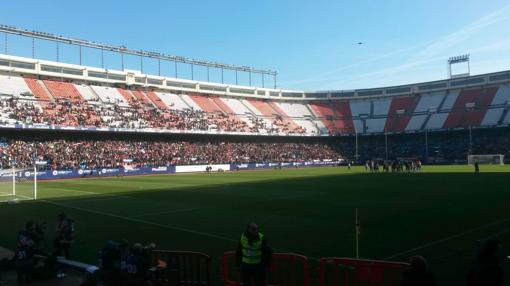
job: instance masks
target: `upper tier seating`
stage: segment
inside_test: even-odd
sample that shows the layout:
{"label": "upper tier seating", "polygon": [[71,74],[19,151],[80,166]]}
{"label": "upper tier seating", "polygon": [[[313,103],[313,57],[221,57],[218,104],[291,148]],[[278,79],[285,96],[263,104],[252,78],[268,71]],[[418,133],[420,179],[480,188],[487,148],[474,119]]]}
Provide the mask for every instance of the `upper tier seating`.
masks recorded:
{"label": "upper tier seating", "polygon": [[181,97],[180,97],[176,94],[159,92],[155,92],[155,95],[159,97],[170,109],[180,110],[184,110],[190,107],[183,101]]}
{"label": "upper tier seating", "polygon": [[188,93],[175,94],[165,91],[69,82],[50,79],[39,80],[34,78],[0,75],[0,96],[4,102],[0,116],[0,122],[4,124],[22,123],[67,126],[106,127],[137,129],[148,128],[162,130],[175,130],[287,135],[341,135],[348,134],[416,131],[502,125],[509,124],[510,85],[476,87],[412,95],[356,98],[308,102],[298,101],[283,101],[274,99],[240,98]]}
{"label": "upper tier seating", "polygon": [[32,93],[26,82],[25,82],[23,78],[19,77],[12,76],[12,77],[8,76],[0,75],[0,94],[14,95],[19,96],[22,94],[25,94]]}
{"label": "upper tier seating", "polygon": [[95,93],[99,96],[100,100],[104,103],[111,104],[117,104],[121,106],[125,106],[125,107],[129,106],[129,101],[115,88],[111,87],[99,86],[91,85],[91,87]]}

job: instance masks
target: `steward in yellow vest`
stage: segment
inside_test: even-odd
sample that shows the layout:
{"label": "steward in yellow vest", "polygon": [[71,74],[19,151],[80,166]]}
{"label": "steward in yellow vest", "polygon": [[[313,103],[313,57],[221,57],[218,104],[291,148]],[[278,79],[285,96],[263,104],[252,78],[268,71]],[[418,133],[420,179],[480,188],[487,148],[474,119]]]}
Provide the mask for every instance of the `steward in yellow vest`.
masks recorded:
{"label": "steward in yellow vest", "polygon": [[265,285],[265,271],[270,266],[272,254],[271,248],[268,246],[267,241],[262,233],[259,232],[259,229],[256,223],[250,223],[247,227],[246,231],[241,235],[236,252],[236,263],[241,273],[243,282],[243,286],[261,286]]}

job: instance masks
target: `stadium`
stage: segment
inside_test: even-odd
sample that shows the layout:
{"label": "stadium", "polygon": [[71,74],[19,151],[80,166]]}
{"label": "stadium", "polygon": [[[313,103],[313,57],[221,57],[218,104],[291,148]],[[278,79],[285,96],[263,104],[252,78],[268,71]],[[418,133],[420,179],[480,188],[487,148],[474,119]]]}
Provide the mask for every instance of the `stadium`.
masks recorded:
{"label": "stadium", "polygon": [[[244,243],[238,239],[249,223],[256,222],[271,246],[270,264],[266,270],[264,285],[414,285],[400,283],[418,259],[425,259],[439,285],[465,285],[467,273],[484,245],[497,241],[499,262],[495,264],[504,273],[510,270],[505,249],[510,243],[509,193],[508,188],[510,153],[510,70],[472,75],[468,72],[452,73],[454,65],[470,63],[469,54],[446,59],[449,78],[376,88],[318,91],[306,91],[278,88],[276,71],[187,58],[106,44],[0,24],[6,47],[0,55],[0,230],[1,286],[31,281],[37,285],[240,285],[244,278],[235,262]],[[123,266],[140,251],[146,259],[142,277]],[[50,60],[36,57],[38,41],[55,45],[56,59]],[[82,50],[100,51],[101,65],[94,66],[82,64]],[[15,53],[14,39],[22,39],[32,50],[32,57]],[[119,69],[104,68],[104,52],[123,61]],[[79,63],[59,60],[64,47],[75,49]],[[73,227],[68,239],[52,240],[68,222]],[[118,260],[108,269],[104,252],[118,250]],[[39,235],[27,246],[19,240],[32,230]],[[175,75],[161,74],[161,66],[174,66]],[[157,66],[158,73],[145,72],[149,61]],[[124,66],[128,57],[135,58],[137,68]],[[221,81],[209,80],[212,71],[221,72]],[[226,72],[236,74],[234,83],[223,80]],[[30,249],[31,259],[18,257]],[[178,73],[190,72],[190,78],[180,78]],[[241,74],[249,81],[240,84]],[[207,76],[197,80],[197,72]],[[133,251],[123,258],[122,251]]]}

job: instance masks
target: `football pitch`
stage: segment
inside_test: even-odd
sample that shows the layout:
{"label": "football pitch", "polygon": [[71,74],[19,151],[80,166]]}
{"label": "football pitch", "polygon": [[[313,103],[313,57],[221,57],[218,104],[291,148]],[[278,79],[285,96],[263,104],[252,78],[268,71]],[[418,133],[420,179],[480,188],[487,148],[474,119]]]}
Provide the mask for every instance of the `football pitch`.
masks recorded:
{"label": "football pitch", "polygon": [[[213,277],[219,277],[218,260],[224,251],[233,250],[241,233],[249,221],[257,222],[275,252],[294,252],[315,259],[322,257],[353,257],[355,253],[355,209],[358,208],[361,226],[360,243],[361,258],[407,261],[410,256],[418,254],[427,258],[441,285],[464,285],[464,276],[476,253],[477,241],[490,237],[496,237],[502,241],[507,250],[510,246],[510,166],[481,166],[481,174],[474,174],[472,166],[424,166],[421,173],[367,173],[363,166],[349,170],[345,167],[312,168],[151,176],[76,179],[52,181],[39,181],[38,201],[21,201],[16,204],[0,203],[0,245],[15,248],[17,233],[27,220],[49,223],[43,247],[51,249],[55,223],[57,214],[64,212],[76,221],[77,238],[72,248],[72,259],[96,264],[98,250],[110,239],[144,243],[155,242],[160,249],[201,251],[210,255],[214,260]],[[509,266],[507,262],[504,266],[508,274]]]}

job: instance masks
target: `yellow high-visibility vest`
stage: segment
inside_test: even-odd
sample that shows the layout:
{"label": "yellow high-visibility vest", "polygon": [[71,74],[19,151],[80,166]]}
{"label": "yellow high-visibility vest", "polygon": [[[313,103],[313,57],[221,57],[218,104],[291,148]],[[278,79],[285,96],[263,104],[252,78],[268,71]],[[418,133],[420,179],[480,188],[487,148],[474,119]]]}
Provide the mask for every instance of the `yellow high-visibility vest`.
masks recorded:
{"label": "yellow high-visibility vest", "polygon": [[248,264],[260,264],[261,262],[262,250],[262,246],[263,234],[260,233],[258,234],[259,238],[257,241],[252,244],[249,244],[249,241],[245,234],[243,233],[240,240],[242,249],[242,262]]}

